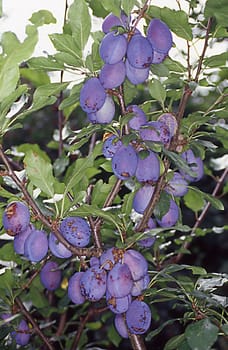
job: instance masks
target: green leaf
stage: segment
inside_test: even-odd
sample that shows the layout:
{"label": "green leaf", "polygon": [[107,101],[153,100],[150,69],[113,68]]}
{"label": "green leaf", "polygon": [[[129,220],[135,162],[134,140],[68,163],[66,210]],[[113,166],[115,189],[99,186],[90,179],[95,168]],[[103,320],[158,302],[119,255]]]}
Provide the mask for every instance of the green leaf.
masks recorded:
{"label": "green leaf", "polygon": [[[49,36],[54,46],[57,50],[61,52],[68,53],[72,59],[71,65],[77,66],[81,66],[82,64],[82,56],[81,51],[78,50],[78,41],[76,37],[76,41],[71,35],[67,34],[52,34]],[[56,58],[58,59],[58,55]]]}
{"label": "green leaf", "polygon": [[28,80],[36,87],[50,83],[50,78],[47,73],[44,72],[39,70],[36,70],[28,68],[20,68],[20,74],[23,78]]}
{"label": "green leaf", "polygon": [[47,10],[40,10],[40,11],[33,13],[31,18],[29,19],[31,23],[38,27],[38,26],[42,26],[44,24],[54,24],[56,23],[56,19],[55,18],[51,12]]}
{"label": "green leaf", "polygon": [[64,214],[65,206],[65,200],[66,202],[68,192],[79,183],[80,183],[85,176],[85,172],[87,169],[92,167],[94,162],[93,156],[92,154],[85,159],[78,159],[73,166],[69,168],[64,181],[66,185],[65,192],[64,190],[61,211],[61,216],[65,215]]}
{"label": "green leaf", "polygon": [[[19,79],[19,68],[18,64],[28,59],[32,54],[34,50],[36,44],[38,40],[38,34],[37,29],[33,26],[26,26],[26,32],[27,36],[23,43],[16,44],[9,54],[4,58],[3,63],[1,67],[0,74],[0,102],[4,100],[8,96],[15,90]],[[5,43],[10,39],[10,43],[4,44],[8,51],[9,47],[15,45],[15,37],[12,35],[8,35],[2,38]]]}
{"label": "green leaf", "polygon": [[159,220],[168,212],[170,205],[170,195],[168,193],[164,192],[162,192],[158,203],[156,205],[154,210],[154,214]]}
{"label": "green leaf", "polygon": [[187,40],[191,41],[193,37],[191,27],[189,23],[188,22],[188,17],[187,13],[181,10],[177,11],[176,10],[172,10],[166,7],[162,8],[155,6],[150,6],[149,13],[152,17],[155,17],[159,18],[167,24],[171,31],[175,33],[178,36]]}
{"label": "green leaf", "polygon": [[14,279],[13,277],[12,270],[8,269],[6,269],[5,272],[0,275],[0,289],[7,290],[12,290],[14,283]]}
{"label": "green leaf", "polygon": [[128,15],[130,15],[130,14],[132,10],[135,5],[135,0],[122,0],[122,8],[124,12]]}
{"label": "green leaf", "polygon": [[33,185],[37,187],[47,195],[47,196],[52,197],[54,196],[54,185],[55,179],[53,175],[51,163],[44,159],[40,152],[36,152],[33,150],[29,150],[26,154],[25,158],[24,159],[24,163],[27,175]]}
{"label": "green leaf", "polygon": [[215,342],[217,340],[219,328],[212,324],[208,318],[204,319],[188,325],[185,331],[185,334],[188,344],[192,350],[207,350],[211,349],[211,347]]}
{"label": "green leaf", "polygon": [[82,56],[82,52],[84,49],[89,37],[91,30],[91,18],[88,10],[88,6],[85,1],[86,0],[75,0],[73,4],[70,6],[68,16],[70,25],[72,32],[74,38],[77,43],[78,50],[75,54]]}
{"label": "green leaf", "polygon": [[186,72],[186,68],[179,62],[174,60],[169,57],[168,57],[164,60],[164,64],[169,70],[170,71],[171,71],[179,73],[184,73]]}
{"label": "green leaf", "polygon": [[228,60],[228,52],[224,52],[222,53],[217,55],[213,55],[204,59],[204,62],[205,66],[212,68],[217,67],[221,67],[226,65]]}
{"label": "green leaf", "polygon": [[226,0],[217,0],[216,2],[213,0],[207,0],[204,13],[206,18],[213,17],[215,17],[218,23],[219,24],[225,27],[227,27],[228,19],[228,4]]}
{"label": "green leaf", "polygon": [[1,123],[5,121],[2,119],[6,116],[15,101],[17,101],[20,97],[20,96],[26,93],[28,89],[28,86],[26,85],[19,85],[18,88],[2,101],[0,105],[0,112],[1,116],[0,117],[0,121]]}
{"label": "green leaf", "polygon": [[179,347],[178,346],[182,344],[185,339],[185,335],[183,334],[179,335],[177,335],[173,337],[170,339],[169,340],[166,344],[164,348],[164,350],[175,350]]}
{"label": "green leaf", "polygon": [[111,0],[113,1],[107,0],[102,0],[102,4],[105,9],[109,12],[111,12],[118,17],[120,16],[121,6],[121,0]]}
{"label": "green leaf", "polygon": [[224,148],[228,149],[228,130],[220,126],[216,126],[216,136],[219,141],[223,144]]}
{"label": "green leaf", "polygon": [[211,195],[207,193],[205,193],[201,191],[196,187],[191,187],[191,190],[195,192],[199,197],[203,198],[207,201],[210,202],[213,207],[218,210],[224,210],[224,206],[222,202],[218,199]]}
{"label": "green leaf", "polygon": [[170,159],[177,168],[190,175],[191,176],[195,176],[195,172],[191,170],[191,169],[188,165],[180,155],[174,152],[168,151],[167,149],[163,149],[163,153]]}
{"label": "green leaf", "polygon": [[85,217],[89,216],[100,217],[113,224],[119,230],[120,230],[121,222],[119,218],[115,215],[111,213],[111,210],[105,210],[101,209],[94,205],[89,205],[85,204],[74,210],[72,212],[73,216],[74,214],[80,216]]}
{"label": "green leaf", "polygon": [[197,212],[203,208],[205,204],[205,202],[203,196],[200,194],[195,192],[194,190],[190,189],[189,189],[187,193],[184,197],[184,201],[186,206],[195,212]]}
{"label": "green leaf", "polygon": [[89,2],[89,7],[92,9],[93,13],[96,17],[100,17],[104,18],[105,16],[109,14],[109,11],[106,10],[103,5],[101,1],[99,0],[87,0],[88,4]]}
{"label": "green leaf", "polygon": [[1,102],[15,90],[19,77],[19,69],[18,65],[12,62],[12,58],[11,60],[10,58],[6,60],[1,68],[0,75],[0,102]]}
{"label": "green leaf", "polygon": [[34,99],[37,99],[43,96],[46,97],[55,96],[53,95],[58,95],[61,91],[66,89],[69,84],[69,82],[65,82],[67,83],[52,83],[43,85],[38,87],[35,92],[34,95]]}
{"label": "green leaf", "polygon": [[56,71],[64,69],[64,65],[54,60],[54,58],[50,57],[34,57],[32,58],[27,61],[29,67],[34,69],[52,71]]}
{"label": "green leaf", "polygon": [[[161,326],[150,332],[149,333],[146,338],[146,341],[149,341],[161,332],[163,329],[171,324],[172,324],[177,321],[178,321],[182,320],[178,318],[174,319],[170,319],[165,322],[163,322]],[[164,350],[169,350],[165,348]]]}
{"label": "green leaf", "polygon": [[166,98],[166,91],[162,84],[159,80],[155,79],[152,80],[154,81],[150,81],[149,84],[149,91],[152,97],[156,99],[158,101],[163,105]]}
{"label": "green leaf", "polygon": [[165,64],[165,60],[163,63],[157,64],[153,64],[151,65],[151,69],[152,73],[158,76],[159,77],[168,77],[169,73],[169,69],[168,68]]}

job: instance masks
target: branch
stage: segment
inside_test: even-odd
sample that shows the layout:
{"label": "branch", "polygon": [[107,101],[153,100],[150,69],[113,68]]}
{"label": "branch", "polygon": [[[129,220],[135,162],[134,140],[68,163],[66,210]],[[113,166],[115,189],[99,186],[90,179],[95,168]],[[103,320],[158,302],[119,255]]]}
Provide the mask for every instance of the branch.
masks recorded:
{"label": "branch", "polygon": [[198,65],[197,70],[194,81],[197,82],[198,82],[200,73],[202,68],[202,66],[206,51],[208,45],[209,35],[212,24],[212,18],[211,16],[208,20],[206,29],[206,33],[205,38],[204,45],[201,56],[200,57]]}
{"label": "branch", "polygon": [[99,256],[102,252],[102,250],[98,248],[78,248],[70,244],[62,235],[56,226],[56,222],[52,221],[42,214],[41,210],[39,208],[29,193],[24,185],[24,183],[20,180],[12,169],[9,161],[2,148],[2,145],[0,145],[0,157],[5,165],[8,171],[8,175],[11,177],[22,192],[28,205],[32,208],[34,214],[50,231],[54,233],[58,240],[68,249],[74,254],[80,256]]}
{"label": "branch", "polygon": [[164,172],[160,177],[156,184],[154,192],[147,207],[144,212],[143,216],[136,229],[137,232],[142,232],[147,226],[148,221],[150,218],[154,210],[155,206],[159,200],[160,199],[160,195],[165,185],[165,178],[170,164],[168,160],[166,158],[164,161],[165,170]]}
{"label": "branch", "polygon": [[105,307],[97,308],[98,309],[94,308],[91,307],[88,311],[88,312],[82,321],[81,321],[78,329],[74,340],[70,350],[76,350],[78,346],[78,344],[82,335],[83,329],[84,331],[85,326],[89,319],[93,317],[95,315],[97,315],[107,310],[108,309],[106,305]]}
{"label": "branch", "polygon": [[143,18],[145,14],[148,9],[150,1],[151,0],[146,0],[144,5],[139,12],[139,13],[136,20],[135,20],[134,24],[131,29],[129,33],[128,34],[128,40],[130,40],[132,36],[133,36],[136,28],[141,19]]}
{"label": "branch", "polygon": [[49,350],[54,350],[53,346],[51,345],[49,341],[46,337],[42,332],[36,322],[31,315],[26,309],[23,304],[20,298],[18,297],[16,297],[15,300],[15,302],[19,308],[21,312],[25,317],[32,325],[34,329],[34,330],[41,339],[46,345]]}
{"label": "branch", "polygon": [[[200,226],[206,215],[211,205],[211,202],[207,202],[207,203],[200,215],[197,219],[193,227],[191,232],[191,236],[195,233],[196,229]],[[228,168],[226,168],[217,182],[217,183],[212,193],[212,196],[215,197],[220,189],[225,179],[228,174]],[[182,258],[184,254],[183,253],[179,253],[173,260],[173,263],[178,263]],[[185,242],[182,247],[182,249],[188,249],[191,243],[192,242]]]}

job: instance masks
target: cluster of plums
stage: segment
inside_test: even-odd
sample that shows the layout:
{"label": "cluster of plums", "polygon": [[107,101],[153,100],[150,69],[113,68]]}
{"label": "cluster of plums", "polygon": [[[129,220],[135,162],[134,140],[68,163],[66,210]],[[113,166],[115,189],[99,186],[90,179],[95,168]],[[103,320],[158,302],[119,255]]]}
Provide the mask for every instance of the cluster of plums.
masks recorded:
{"label": "cluster of plums", "polygon": [[[104,63],[98,77],[93,77],[87,80],[80,91],[80,106],[87,114],[90,122],[104,124],[112,122],[115,112],[115,106],[112,96],[112,91],[120,86],[126,78],[134,84],[143,83],[148,77],[151,64],[158,64],[166,58],[172,45],[172,35],[166,24],[159,19],[151,19],[145,36],[137,29],[132,33],[130,29],[130,18],[121,12],[120,18],[111,13],[104,20],[102,27],[104,35],[100,45],[100,55]],[[103,156],[111,160],[113,172],[118,179],[123,180],[135,179],[142,185],[135,194],[133,202],[133,208],[138,214],[143,214],[153,194],[155,185],[163,170],[162,159],[157,152],[151,151],[151,144],[158,144],[162,147],[168,148],[178,128],[177,121],[173,113],[164,113],[155,120],[148,121],[146,114],[139,106],[133,104],[127,106],[125,115],[129,115],[128,128],[134,135],[133,140],[127,144],[123,140],[123,132],[117,129],[115,134],[105,135],[103,146]],[[187,193],[189,182],[200,180],[203,175],[203,163],[200,157],[195,156],[192,150],[188,149],[180,155],[192,171],[191,176],[184,171],[173,169],[167,175],[167,182],[164,190],[169,194],[169,209],[165,215],[152,218],[148,224],[149,229],[154,228],[157,224],[162,227],[171,227],[177,223],[179,216],[179,208],[175,201],[175,197],[181,197]],[[154,241],[150,239],[140,243],[147,246]]]}
{"label": "cluster of plums", "polygon": [[135,334],[144,334],[148,329],[151,322],[151,312],[149,307],[142,299],[142,295],[149,283],[148,264],[142,254],[135,250],[131,249],[125,251],[112,247],[102,253],[101,258],[93,257],[90,260],[90,267],[84,271],[74,273],[69,280],[68,289],[68,295],[72,302],[78,305],[82,304],[87,300],[91,302],[96,302],[105,297],[108,308],[115,314],[115,325],[117,330],[122,337],[127,338],[129,332]]}
{"label": "cluster of plums", "polygon": [[105,35],[100,44],[100,56],[104,62],[104,64],[99,73],[99,77],[93,77],[87,80],[83,86],[80,93],[80,103],[81,107],[87,114],[90,122],[103,124],[110,123],[113,119],[115,115],[115,105],[112,96],[108,91],[118,87],[124,82],[126,78],[135,85],[145,82],[149,75],[151,64],[159,64],[166,58],[172,45],[172,35],[166,24],[159,19],[152,19],[148,27],[146,37],[136,28],[133,34],[130,30],[130,19],[122,12],[120,18],[111,13],[104,20],[102,28]]}
{"label": "cluster of plums", "polygon": [[[35,229],[33,225],[30,221],[30,212],[28,206],[22,202],[18,201],[15,201],[8,204],[3,213],[3,225],[7,233],[14,237],[14,249],[16,253],[22,255],[31,262],[36,263],[41,261],[46,257],[49,249],[53,257],[62,258],[70,258],[72,254],[70,250],[65,247],[61,242],[59,242],[54,233],[50,232],[49,235],[43,230]],[[88,245],[90,241],[91,231],[90,227],[86,220],[80,217],[74,216],[72,217],[67,217],[62,220],[60,226],[60,232],[67,241],[74,246],[79,247],[84,247]],[[50,290],[54,290],[60,286],[62,274],[56,261],[48,261],[41,267],[40,278],[41,282],[46,289]]]}

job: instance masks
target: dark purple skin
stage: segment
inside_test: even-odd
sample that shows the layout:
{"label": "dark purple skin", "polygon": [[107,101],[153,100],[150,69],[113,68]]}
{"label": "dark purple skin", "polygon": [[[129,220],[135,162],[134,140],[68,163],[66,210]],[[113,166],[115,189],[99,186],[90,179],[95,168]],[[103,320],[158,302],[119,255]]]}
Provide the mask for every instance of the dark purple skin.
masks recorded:
{"label": "dark purple skin", "polygon": [[54,234],[54,233],[51,232],[49,235],[49,248],[52,254],[57,257],[60,258],[68,258],[72,256],[72,254],[70,250],[68,249],[60,242],[58,240]]}
{"label": "dark purple skin", "polygon": [[148,156],[143,159],[139,156],[138,158],[138,162],[136,171],[135,175],[138,181],[140,182],[157,181],[160,175],[160,162],[158,157],[155,152],[149,151],[148,152]]}
{"label": "dark purple skin", "polygon": [[114,319],[114,324],[117,331],[121,337],[127,339],[129,337],[128,334],[127,326],[126,325],[123,314],[116,314],[115,318]]}
{"label": "dark purple skin", "polygon": [[135,195],[133,199],[133,203],[132,205],[134,210],[139,213],[143,215],[144,211],[148,205],[151,198],[154,192],[154,187],[148,184],[147,184],[143,186],[135,193]]}
{"label": "dark purple skin", "polygon": [[19,233],[26,230],[30,222],[30,215],[29,208],[24,203],[17,201],[15,201],[8,204],[3,213],[2,221],[4,228],[9,235],[14,236]]}
{"label": "dark purple skin", "polygon": [[133,286],[133,280],[131,272],[127,264],[123,263],[116,263],[112,269],[108,272],[107,281],[107,288],[110,294],[117,298],[123,297],[129,295]]}
{"label": "dark purple skin", "polygon": [[111,33],[106,34],[102,40],[100,46],[99,53],[100,51],[100,56],[104,62],[110,64],[114,64],[122,60],[126,53],[128,44],[127,41],[126,37],[122,34],[116,34],[113,32],[109,32]]}
{"label": "dark purple skin", "polygon": [[100,300],[105,294],[106,290],[106,286],[107,274],[105,270],[100,268],[100,267],[96,265],[92,267],[91,267],[84,272],[80,279],[80,284],[81,294],[88,300],[92,302],[94,302]]}
{"label": "dark purple skin", "polygon": [[30,223],[26,229],[18,234],[14,237],[14,251],[18,254],[24,255],[24,247],[25,241],[32,231],[33,230],[35,229],[33,225]]}
{"label": "dark purple skin", "polygon": [[152,64],[159,64],[163,62],[166,58],[167,57],[167,53],[162,53],[155,50],[154,49],[153,54]]}
{"label": "dark purple skin", "polygon": [[102,151],[105,158],[112,158],[118,149],[123,145],[120,139],[115,135],[111,135],[104,141]]}
{"label": "dark purple skin", "polygon": [[136,105],[129,105],[126,110],[130,113],[133,113],[133,115],[131,119],[128,123],[129,127],[135,130],[139,130],[141,126],[145,124],[147,121],[146,115],[145,114],[143,110]]}
{"label": "dark purple skin", "polygon": [[85,296],[82,295],[81,290],[80,284],[80,280],[84,273],[85,272],[75,272],[70,278],[68,284],[68,296],[71,301],[75,304],[79,305],[84,303],[86,300]]}
{"label": "dark purple skin", "polygon": [[25,241],[24,248],[24,254],[27,259],[33,262],[38,262],[42,260],[47,254],[48,250],[48,241],[47,234],[45,231],[39,230],[33,230],[29,235]]}
{"label": "dark purple skin", "polygon": [[94,256],[95,257],[91,257],[90,259],[90,263],[89,261],[90,264],[90,267],[96,266],[100,266],[100,259],[99,258]]}
{"label": "dark purple skin", "polygon": [[135,175],[136,169],[137,167],[138,157],[134,148],[130,145],[127,146],[123,146],[118,149],[115,153],[112,159],[112,169],[114,173],[118,178],[122,180],[126,180]]}
{"label": "dark purple skin", "polygon": [[163,53],[168,53],[168,52],[172,46],[173,41],[171,32],[168,26],[164,22],[159,19],[154,18],[150,22],[147,31],[147,37],[152,46],[154,50]]}
{"label": "dark purple skin", "polygon": [[80,217],[74,216],[70,217],[68,217],[63,219],[60,225],[60,231],[66,240],[73,245],[77,247],[84,247],[88,245],[90,240],[91,232],[90,226],[89,225],[86,220]]}
{"label": "dark purple skin", "polygon": [[164,227],[171,227],[175,225],[178,220],[179,216],[179,208],[178,206],[173,199],[170,199],[170,206],[168,212],[160,219],[156,218],[157,222],[158,222],[159,226]]}
{"label": "dark purple skin", "polygon": [[22,319],[19,324],[17,330],[12,332],[11,334],[12,336],[15,340],[16,344],[23,346],[27,345],[29,343],[30,337],[31,335],[29,331],[29,327],[27,323],[24,319]]}
{"label": "dark purple skin", "polygon": [[192,182],[196,182],[200,180],[203,177],[204,173],[204,167],[202,159],[200,157],[196,157],[191,149],[188,149],[188,150],[182,153],[181,155],[182,157],[186,162],[189,166],[192,171],[195,172],[195,176],[192,176],[188,174],[183,171],[180,171],[180,172],[184,177],[187,181]]}
{"label": "dark purple skin", "polygon": [[176,119],[174,115],[170,113],[165,113],[160,116],[159,116],[157,120],[167,125],[168,126],[170,133],[170,135],[172,138],[175,134],[178,127],[178,124]]}
{"label": "dark purple skin", "polygon": [[109,308],[113,313],[117,314],[121,314],[127,311],[131,302],[132,298],[130,294],[129,294],[126,296],[119,298],[117,298],[111,295],[107,289],[106,294],[106,298],[107,304]]}
{"label": "dark purple skin", "polygon": [[97,112],[89,113],[88,114],[88,118],[91,123],[98,124],[106,124],[110,123],[113,119],[115,115],[115,105],[113,100],[111,96],[107,95],[104,103],[102,107]]}
{"label": "dark purple skin", "polygon": [[149,276],[147,272],[140,280],[134,281],[134,283],[133,287],[131,291],[131,295],[136,297],[137,296],[142,295],[144,290],[148,287],[150,281],[150,277]]}
{"label": "dark purple skin", "polygon": [[61,271],[58,266],[57,262],[53,261],[49,261],[45,263],[45,264],[42,268],[40,274],[40,279],[42,284],[47,290],[52,291],[56,290],[60,285],[62,276]]}
{"label": "dark purple skin", "polygon": [[180,173],[174,171],[173,176],[168,182],[165,188],[165,191],[170,194],[176,197],[181,197],[185,195],[188,191],[188,183]]}
{"label": "dark purple skin", "polygon": [[104,88],[101,84],[98,78],[94,77],[89,79],[84,83],[84,84],[80,92],[80,105],[83,110],[87,113],[91,113],[96,112],[102,107],[105,101],[106,97],[105,89]]}
{"label": "dark purple skin", "polygon": [[[141,247],[145,248],[149,248],[155,243],[156,237],[152,237],[149,235],[145,234],[143,239],[142,239],[137,242]],[[148,229],[149,230],[156,228],[156,224],[154,220],[151,217],[148,221],[147,227],[145,233]]]}
{"label": "dark purple skin", "polygon": [[120,61],[114,64],[104,64],[104,65],[101,70],[99,75],[99,79],[101,83],[105,89],[111,89],[115,88],[119,86],[124,82],[126,75],[126,70],[124,61]]}
{"label": "dark purple skin", "polygon": [[124,252],[124,257],[123,262],[128,265],[129,269],[130,269],[133,280],[136,281],[140,279],[146,274],[147,274],[148,268],[148,263],[147,261],[141,253],[137,251],[132,249],[128,249],[128,250]]}
{"label": "dark purple skin", "polygon": [[126,75],[128,79],[133,85],[137,85],[143,83],[148,79],[150,70],[150,67],[142,68],[136,68],[131,65],[128,60],[127,58],[125,62],[126,70]]}
{"label": "dark purple skin", "polygon": [[168,145],[171,139],[171,137],[169,129],[167,125],[159,121],[152,121],[145,124],[145,125],[140,128],[140,137],[145,141],[149,141],[160,142],[165,145]]}
{"label": "dark purple skin", "polygon": [[102,25],[102,31],[106,34],[111,31],[113,27],[122,26],[123,26],[123,24],[120,18],[116,16],[112,13],[111,13],[105,17],[103,22]]}
{"label": "dark purple skin", "polygon": [[144,69],[150,66],[152,62],[153,58],[153,49],[150,43],[146,38],[139,34],[135,34],[131,39],[128,44],[127,51],[127,58],[132,67],[139,68],[144,68]]}
{"label": "dark purple skin", "polygon": [[111,13],[105,17],[103,22],[102,25],[102,31],[106,34],[112,30],[113,30],[113,27],[121,26],[123,27],[127,27],[129,23],[130,19],[122,10],[121,13],[120,17],[115,16],[113,13]]}
{"label": "dark purple skin", "polygon": [[138,300],[134,300],[129,307],[129,308],[126,313],[126,322],[130,333],[135,334],[143,334],[149,329],[151,322],[151,311],[149,307],[145,302]]}

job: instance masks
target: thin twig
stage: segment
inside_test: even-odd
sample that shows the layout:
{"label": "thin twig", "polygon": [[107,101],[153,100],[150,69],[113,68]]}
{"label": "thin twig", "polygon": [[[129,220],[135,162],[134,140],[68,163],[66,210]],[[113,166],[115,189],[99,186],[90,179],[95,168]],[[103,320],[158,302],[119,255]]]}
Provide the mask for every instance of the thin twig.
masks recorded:
{"label": "thin twig", "polygon": [[107,311],[107,306],[99,308],[93,308],[91,307],[88,311],[86,315],[80,323],[79,327],[77,331],[76,335],[70,350],[76,350],[78,346],[78,344],[82,335],[83,329],[84,331],[85,326],[89,319],[93,317],[95,315],[97,315],[104,312],[105,311]]}
{"label": "thin twig", "polygon": [[[193,227],[191,232],[191,236],[193,236],[196,230],[201,224],[205,217],[211,205],[211,202],[207,202],[207,203],[202,211],[200,215],[197,219]],[[212,196],[215,197],[220,189],[221,186],[225,179],[228,174],[228,168],[226,168],[217,182],[217,183],[212,193]],[[179,253],[173,260],[174,263],[178,263],[182,258],[184,254],[183,253]],[[188,249],[191,243],[192,242],[185,242],[182,247],[182,249]]]}
{"label": "thin twig", "polygon": [[165,185],[165,178],[167,174],[167,172],[169,168],[170,163],[169,162],[166,158],[164,161],[164,163],[165,169],[163,173],[160,177],[155,186],[155,189],[153,194],[146,209],[145,210],[143,216],[138,225],[136,228],[137,233],[138,232],[142,232],[147,226],[148,221],[150,218],[158,201],[159,201],[160,195]]}
{"label": "thin twig", "polygon": [[212,24],[212,18],[211,16],[208,20],[207,24],[205,37],[204,44],[201,56],[200,56],[198,65],[194,81],[197,82],[198,82],[199,78],[202,68],[203,61],[205,56],[206,50],[208,46],[209,35]]}
{"label": "thin twig", "polygon": [[31,315],[26,309],[23,304],[20,298],[18,297],[16,297],[15,300],[15,302],[19,308],[21,312],[25,317],[32,325],[34,330],[41,339],[46,345],[49,350],[54,350],[54,348],[51,344],[50,342],[44,334],[43,334],[38,325]]}

